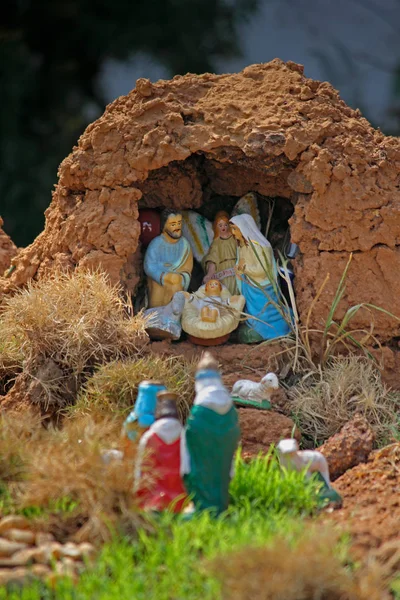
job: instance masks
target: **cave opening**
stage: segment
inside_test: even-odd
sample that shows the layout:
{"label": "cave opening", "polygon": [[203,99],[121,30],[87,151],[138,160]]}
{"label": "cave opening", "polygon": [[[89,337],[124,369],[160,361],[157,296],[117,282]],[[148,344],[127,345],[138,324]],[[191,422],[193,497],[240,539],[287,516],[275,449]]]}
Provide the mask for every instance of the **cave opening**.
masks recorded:
{"label": "cave opening", "polygon": [[[251,191],[256,201],[259,218],[259,229],[271,244],[276,258],[282,255],[286,257],[290,268],[295,255],[295,247],[291,244],[289,220],[293,214],[295,205],[299,194],[289,186],[288,177],[297,165],[297,161],[290,161],[285,155],[249,158],[240,149],[228,147],[211,152],[200,152],[192,155],[184,161],[177,161],[150,173],[148,178],[138,185],[143,194],[139,204],[139,214],[148,209],[154,209],[158,215],[165,209],[175,209],[181,211],[194,211],[212,223],[218,211],[225,211],[231,216],[240,198]],[[147,279],[143,269],[143,260],[146,250],[145,246],[139,245],[135,262],[140,265],[140,280],[133,292],[135,312],[147,306]],[[195,259],[188,292],[194,292],[202,285],[204,270],[199,261]]]}

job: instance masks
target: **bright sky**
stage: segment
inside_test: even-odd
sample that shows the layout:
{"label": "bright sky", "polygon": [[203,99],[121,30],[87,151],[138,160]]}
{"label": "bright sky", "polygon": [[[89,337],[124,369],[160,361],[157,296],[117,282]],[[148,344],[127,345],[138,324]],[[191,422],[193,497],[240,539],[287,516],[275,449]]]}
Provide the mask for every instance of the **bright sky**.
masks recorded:
{"label": "bright sky", "polygon": [[[359,107],[374,124],[383,126],[387,119],[386,111],[389,106],[392,80],[391,73],[393,66],[400,62],[400,40],[396,26],[400,24],[400,0],[264,0],[261,9],[249,23],[243,25],[241,29],[243,56],[234,60],[221,62],[217,71],[221,73],[238,71],[251,63],[266,62],[276,57],[305,65],[305,75],[320,80],[327,80],[339,89],[344,100],[354,107]],[[153,81],[170,77],[164,68],[144,56],[138,56],[128,63],[109,62],[104,69],[102,82],[109,101],[130,91],[139,77],[147,77]]]}

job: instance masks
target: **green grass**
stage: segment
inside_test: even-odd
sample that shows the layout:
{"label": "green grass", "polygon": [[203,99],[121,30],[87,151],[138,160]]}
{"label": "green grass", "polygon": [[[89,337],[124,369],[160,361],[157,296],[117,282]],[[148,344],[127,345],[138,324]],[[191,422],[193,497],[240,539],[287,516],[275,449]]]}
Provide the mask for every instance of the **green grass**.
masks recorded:
{"label": "green grass", "polygon": [[153,534],[140,529],[135,540],[121,537],[104,546],[94,567],[86,570],[75,587],[68,579],[59,582],[54,591],[41,583],[34,583],[21,589],[0,588],[0,599],[18,600],[63,599],[67,600],[150,599],[154,600],[191,599],[217,600],[220,596],[220,582],[208,572],[207,563],[216,557],[250,545],[254,548],[269,543],[277,534],[293,541],[305,528],[305,517],[317,508],[317,483],[304,479],[304,473],[282,473],[272,451],[267,457],[259,457],[246,464],[239,453],[236,459],[236,472],[231,485],[232,505],[222,517],[216,519],[205,513],[196,516],[189,520],[167,513],[151,520]]}

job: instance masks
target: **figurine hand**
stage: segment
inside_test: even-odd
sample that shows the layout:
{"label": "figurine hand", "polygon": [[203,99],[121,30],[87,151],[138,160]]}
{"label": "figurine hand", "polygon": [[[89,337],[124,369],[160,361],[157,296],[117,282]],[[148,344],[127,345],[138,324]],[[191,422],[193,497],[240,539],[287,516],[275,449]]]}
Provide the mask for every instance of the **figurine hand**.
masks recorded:
{"label": "figurine hand", "polygon": [[172,272],[167,272],[164,276],[164,281],[166,284],[173,285],[178,285],[183,283],[183,279],[181,274]]}
{"label": "figurine hand", "polygon": [[237,274],[241,274],[245,272],[246,266],[246,265],[243,259],[241,259],[237,265],[235,267],[235,271]]}
{"label": "figurine hand", "polygon": [[215,264],[210,262],[209,264],[208,262],[208,269],[206,274],[204,278],[203,279],[203,283],[206,283],[212,279],[213,279],[216,272],[216,266]]}
{"label": "figurine hand", "polygon": [[189,300],[191,296],[192,295],[188,292],[186,291],[182,291],[184,292],[181,292],[185,298],[185,299]]}

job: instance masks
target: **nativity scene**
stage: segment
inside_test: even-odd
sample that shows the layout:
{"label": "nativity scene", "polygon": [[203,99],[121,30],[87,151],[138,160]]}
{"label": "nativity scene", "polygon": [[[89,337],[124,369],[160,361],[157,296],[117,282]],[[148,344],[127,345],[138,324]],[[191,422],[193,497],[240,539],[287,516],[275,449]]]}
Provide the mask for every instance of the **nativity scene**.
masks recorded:
{"label": "nativity scene", "polygon": [[147,278],[147,288],[144,302],[146,306],[147,330],[151,338],[157,340],[165,339],[178,340],[184,333],[192,343],[203,345],[215,345],[225,343],[235,331],[236,341],[249,344],[278,338],[290,334],[291,312],[286,297],[284,284],[288,285],[289,272],[286,266],[286,277],[279,268],[272,245],[262,233],[260,213],[256,194],[251,192],[241,197],[232,208],[231,214],[223,210],[217,210],[212,223],[204,215],[192,210],[182,211],[171,209],[163,210],[159,218],[161,232],[149,241],[149,230],[145,232],[148,244],[144,259],[144,271]]}

